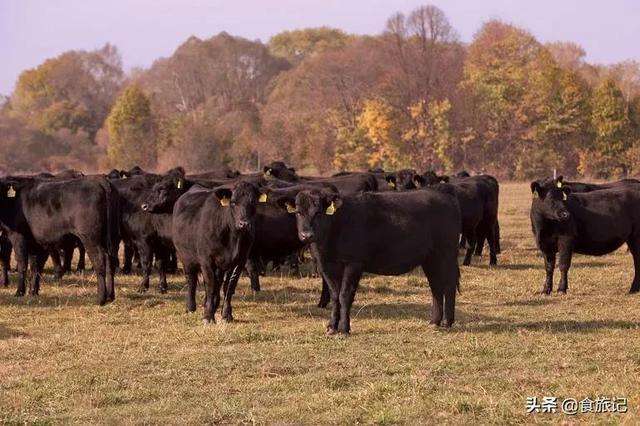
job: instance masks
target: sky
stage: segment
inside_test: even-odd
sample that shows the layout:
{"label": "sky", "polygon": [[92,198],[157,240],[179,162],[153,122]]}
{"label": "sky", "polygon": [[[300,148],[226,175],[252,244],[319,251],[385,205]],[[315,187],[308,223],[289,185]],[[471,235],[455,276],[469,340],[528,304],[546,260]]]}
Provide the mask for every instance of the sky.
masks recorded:
{"label": "sky", "polygon": [[572,41],[584,46],[589,62],[607,64],[629,59],[640,60],[640,0],[430,0],[205,0],[0,0],[0,94],[9,94],[21,72],[65,51],[75,49],[92,50],[110,42],[119,48],[126,69],[149,66],[156,58],[170,56],[175,48],[192,35],[205,39],[222,31],[254,40],[268,41],[269,37],[281,31],[307,27],[332,26],[357,34],[377,34],[383,30],[387,18],[395,12],[407,13],[420,5],[433,4],[442,9],[464,42],[470,42],[482,23],[490,19],[498,18],[529,30],[541,41]]}

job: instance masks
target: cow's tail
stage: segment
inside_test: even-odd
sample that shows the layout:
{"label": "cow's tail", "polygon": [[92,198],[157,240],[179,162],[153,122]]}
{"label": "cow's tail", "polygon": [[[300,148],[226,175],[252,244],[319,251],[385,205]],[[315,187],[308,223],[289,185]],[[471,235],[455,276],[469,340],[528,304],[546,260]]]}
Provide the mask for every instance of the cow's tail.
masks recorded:
{"label": "cow's tail", "polygon": [[118,193],[108,180],[103,180],[103,186],[105,191],[106,201],[106,217],[107,221],[106,226],[106,243],[108,255],[113,258],[117,259],[120,240],[120,225],[119,214],[120,210]]}

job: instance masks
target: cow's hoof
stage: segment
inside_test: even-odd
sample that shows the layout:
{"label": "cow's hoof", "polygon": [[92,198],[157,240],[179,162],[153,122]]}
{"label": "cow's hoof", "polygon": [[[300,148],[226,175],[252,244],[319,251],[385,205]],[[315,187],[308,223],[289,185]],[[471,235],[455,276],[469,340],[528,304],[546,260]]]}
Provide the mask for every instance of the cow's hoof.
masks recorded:
{"label": "cow's hoof", "polygon": [[440,322],[430,321],[428,325],[431,328],[436,329],[440,327]]}
{"label": "cow's hoof", "polygon": [[542,290],[535,293],[535,294],[548,296],[549,294],[550,296],[552,292],[551,289],[544,289]]}
{"label": "cow's hoof", "polygon": [[166,294],[168,290],[166,287],[161,287],[159,290],[160,294]]}
{"label": "cow's hoof", "polygon": [[454,321],[444,320],[441,326],[442,328],[446,329],[450,329],[452,326]]}
{"label": "cow's hoof", "polygon": [[202,320],[203,325],[206,326],[207,326],[215,324],[215,319],[206,319],[206,318]]}
{"label": "cow's hoof", "polygon": [[137,292],[138,290],[138,293],[142,294],[147,292],[147,288],[146,288],[142,286],[139,286]]}
{"label": "cow's hoof", "polygon": [[336,329],[330,326],[329,326],[326,328],[325,335],[330,336],[336,335],[338,333]]}
{"label": "cow's hoof", "polygon": [[320,308],[327,308],[328,304],[328,302],[322,301],[321,301],[316,305]]}
{"label": "cow's hoof", "polygon": [[567,294],[567,290],[565,289],[558,289],[557,292],[559,295],[565,295]]}
{"label": "cow's hoof", "polygon": [[229,323],[233,322],[234,320],[232,316],[230,315],[226,316],[223,316],[222,319],[224,322]]}

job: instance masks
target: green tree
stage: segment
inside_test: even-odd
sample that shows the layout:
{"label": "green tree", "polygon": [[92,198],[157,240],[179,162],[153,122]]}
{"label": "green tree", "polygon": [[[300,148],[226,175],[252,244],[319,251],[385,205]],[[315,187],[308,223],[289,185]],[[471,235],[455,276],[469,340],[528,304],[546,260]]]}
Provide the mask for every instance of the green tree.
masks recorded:
{"label": "green tree", "polygon": [[628,114],[629,110],[622,92],[612,79],[606,79],[595,89],[592,99],[592,124],[596,135],[591,149],[581,165],[582,170],[587,173],[596,173],[603,177],[607,177],[619,174],[625,175],[628,171],[628,165],[625,160],[625,153],[631,146],[633,134],[632,124]]}
{"label": "green tree", "polygon": [[328,50],[344,47],[351,37],[352,37],[341,30],[325,27],[311,28],[289,31],[284,31],[274,36],[269,40],[268,45],[270,51],[275,56],[287,59],[292,64],[297,65],[305,58],[314,54]]}
{"label": "green tree", "polygon": [[129,168],[135,165],[139,165],[144,168],[150,168],[155,167],[157,154],[156,149],[157,144],[154,118],[152,112],[149,99],[144,93],[139,86],[134,84],[126,88],[116,102],[107,120],[107,125],[109,137],[109,143],[107,151],[108,157],[112,166],[122,168]]}

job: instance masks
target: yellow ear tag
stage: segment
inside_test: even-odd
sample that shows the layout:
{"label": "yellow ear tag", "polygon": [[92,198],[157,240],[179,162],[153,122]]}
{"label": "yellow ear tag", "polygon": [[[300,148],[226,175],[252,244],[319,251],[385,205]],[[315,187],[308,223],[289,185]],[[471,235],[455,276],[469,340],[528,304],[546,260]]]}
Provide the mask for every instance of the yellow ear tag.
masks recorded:
{"label": "yellow ear tag", "polygon": [[179,179],[177,182],[177,187],[178,189],[182,189],[183,185],[183,183],[182,179]]}
{"label": "yellow ear tag", "polygon": [[388,181],[388,186],[393,187],[391,188],[395,188],[396,186],[395,182],[391,181]]}
{"label": "yellow ear tag", "polygon": [[10,186],[7,192],[7,197],[10,198],[14,198],[16,196],[16,192],[13,187],[14,186]]}
{"label": "yellow ear tag", "polygon": [[562,188],[562,182],[560,181],[557,182],[557,187],[560,188]]}
{"label": "yellow ear tag", "polygon": [[567,194],[563,192],[563,200],[565,200],[566,201],[568,197],[567,198]]}
{"label": "yellow ear tag", "polygon": [[266,203],[267,201],[267,194],[263,193],[259,196],[258,202],[259,201],[261,203]]}
{"label": "yellow ear tag", "polygon": [[224,198],[220,199],[220,204],[225,207],[229,206],[230,204],[230,199],[228,198]]}
{"label": "yellow ear tag", "polygon": [[336,209],[333,201],[327,208],[325,212],[328,215],[333,215],[335,213]]}
{"label": "yellow ear tag", "polygon": [[293,204],[287,202],[286,205],[287,212],[291,214],[292,213],[296,213],[297,211],[297,210]]}
{"label": "yellow ear tag", "polygon": [[538,192],[534,190],[533,194],[533,198],[538,198],[539,196]]}

